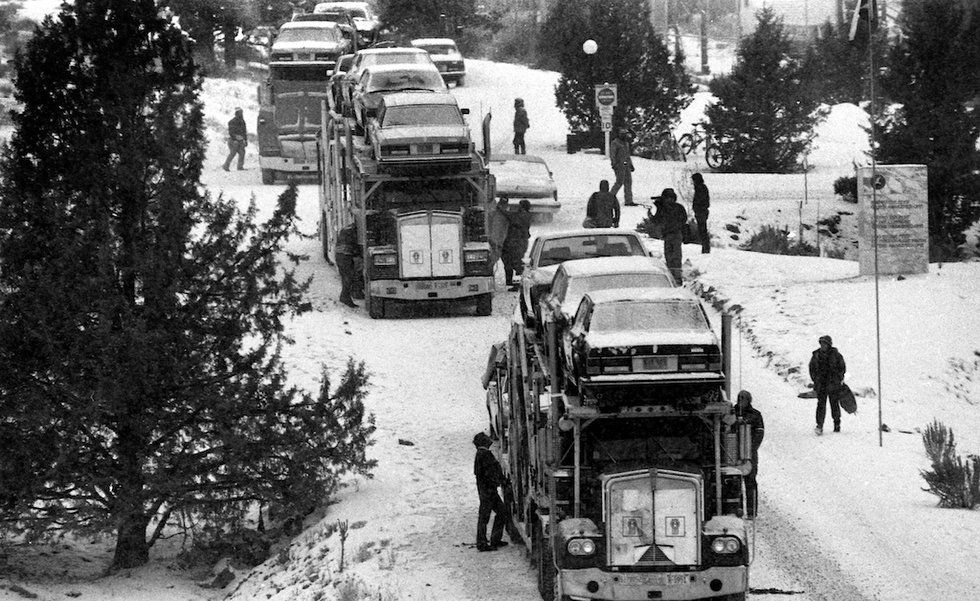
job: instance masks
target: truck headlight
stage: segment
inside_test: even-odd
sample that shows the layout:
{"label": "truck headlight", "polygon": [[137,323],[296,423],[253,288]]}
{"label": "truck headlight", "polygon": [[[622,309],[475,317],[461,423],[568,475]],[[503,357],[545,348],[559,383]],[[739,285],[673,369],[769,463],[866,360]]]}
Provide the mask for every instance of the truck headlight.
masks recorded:
{"label": "truck headlight", "polygon": [[712,540],[711,547],[712,551],[717,554],[732,554],[736,553],[740,550],[741,544],[737,538],[733,537],[719,537]]}
{"label": "truck headlight", "polygon": [[581,539],[578,538],[569,540],[566,546],[567,550],[570,555],[581,556],[589,556],[594,554],[596,550],[596,546],[594,541],[590,539]]}
{"label": "truck headlight", "polygon": [[489,259],[489,250],[465,250],[464,253],[464,262],[487,262]]}
{"label": "truck headlight", "polygon": [[397,262],[397,258],[395,254],[376,254],[372,256],[372,261],[375,266],[394,266]]}

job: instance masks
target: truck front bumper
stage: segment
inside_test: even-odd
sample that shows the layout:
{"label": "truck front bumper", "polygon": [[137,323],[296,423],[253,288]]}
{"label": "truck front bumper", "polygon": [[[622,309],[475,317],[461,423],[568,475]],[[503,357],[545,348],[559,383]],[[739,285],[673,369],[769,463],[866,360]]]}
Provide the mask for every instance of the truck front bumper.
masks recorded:
{"label": "truck front bumper", "polygon": [[492,276],[468,276],[457,278],[414,280],[375,280],[370,282],[369,290],[373,297],[413,301],[427,300],[456,299],[476,296],[492,292],[493,280]]}
{"label": "truck front bumper", "polygon": [[745,592],[748,588],[748,570],[746,566],[716,567],[697,572],[606,572],[596,568],[560,570],[562,593],[575,601],[599,599],[621,601],[645,601],[649,599],[661,599],[667,601],[706,599]]}

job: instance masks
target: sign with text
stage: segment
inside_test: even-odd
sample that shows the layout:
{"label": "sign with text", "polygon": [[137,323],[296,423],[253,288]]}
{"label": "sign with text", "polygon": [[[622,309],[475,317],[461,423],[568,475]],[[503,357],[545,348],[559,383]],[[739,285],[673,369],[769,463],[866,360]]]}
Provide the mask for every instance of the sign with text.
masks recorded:
{"label": "sign with text", "polygon": [[859,263],[861,275],[873,275],[875,271],[875,234],[877,233],[878,274],[899,274],[924,273],[928,271],[928,215],[927,170],[926,165],[877,165],[873,174],[871,167],[858,168],[859,232]]}
{"label": "sign with text", "polygon": [[604,83],[602,84],[595,85],[595,93],[596,105],[601,108],[605,106],[612,107],[616,106],[618,102],[617,84]]}

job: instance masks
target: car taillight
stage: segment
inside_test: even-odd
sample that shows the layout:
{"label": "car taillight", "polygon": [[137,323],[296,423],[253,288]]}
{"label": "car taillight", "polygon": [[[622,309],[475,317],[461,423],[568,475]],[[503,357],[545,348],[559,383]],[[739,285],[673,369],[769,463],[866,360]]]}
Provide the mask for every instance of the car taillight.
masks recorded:
{"label": "car taillight", "polygon": [[405,156],[410,154],[410,148],[407,146],[389,146],[385,147],[382,147],[381,152],[383,156]]}
{"label": "car taillight", "polygon": [[441,154],[465,154],[467,151],[467,146],[458,144],[444,144],[440,146],[440,150]]}
{"label": "car taillight", "polygon": [[604,357],[602,360],[601,369],[602,373],[614,374],[625,373],[630,373],[633,371],[632,358],[627,356],[621,357]]}

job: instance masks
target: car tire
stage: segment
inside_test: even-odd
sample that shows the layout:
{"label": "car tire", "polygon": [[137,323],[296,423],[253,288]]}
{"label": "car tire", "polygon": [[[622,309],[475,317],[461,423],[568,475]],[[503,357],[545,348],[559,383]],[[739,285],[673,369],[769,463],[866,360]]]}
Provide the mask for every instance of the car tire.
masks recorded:
{"label": "car tire", "polygon": [[476,296],[476,316],[488,316],[492,314],[492,293],[487,293]]}
{"label": "car tire", "polygon": [[270,185],[275,184],[276,178],[274,170],[270,169],[261,169],[261,178],[262,184],[266,185]]}

